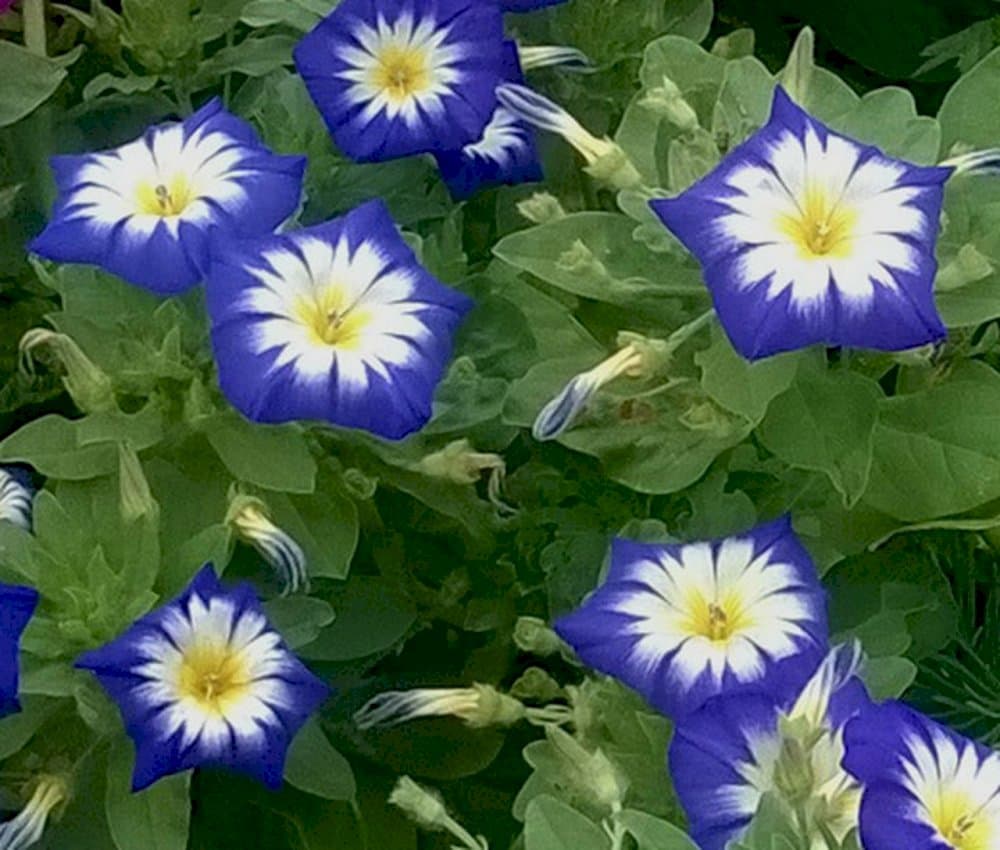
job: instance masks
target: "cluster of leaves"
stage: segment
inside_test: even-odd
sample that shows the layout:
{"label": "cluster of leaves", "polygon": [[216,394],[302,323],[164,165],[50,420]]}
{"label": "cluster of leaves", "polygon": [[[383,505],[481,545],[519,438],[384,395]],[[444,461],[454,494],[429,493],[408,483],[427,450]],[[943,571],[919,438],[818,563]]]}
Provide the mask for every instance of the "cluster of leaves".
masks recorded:
{"label": "cluster of leaves", "polygon": [[[712,0],[579,0],[511,22],[525,42],[572,44],[596,63],[586,75],[542,71],[531,82],[552,93],[596,133],[612,133],[651,188],[614,194],[597,188],[562,144],[544,139],[548,198],[532,197],[538,187],[505,188],[456,206],[422,158],[360,167],[336,152],[290,63],[291,47],[333,4],[328,0],[124,0],[119,9],[95,0],[86,8],[53,2],[52,60],[0,39],[0,292],[4,343],[0,347],[0,463],[27,463],[46,481],[36,500],[34,535],[0,524],[0,580],[37,585],[43,602],[24,639],[23,713],[0,721],[4,776],[71,769],[76,794],[44,839],[44,847],[223,850],[240,847],[416,850],[417,830],[385,800],[402,772],[441,787],[456,817],[495,846],[537,850],[691,850],[663,763],[669,725],[620,686],[585,674],[556,650],[524,639],[522,617],[551,619],[575,606],[599,579],[611,535],[688,540],[736,532],[788,510],[824,575],[837,637],[859,637],[870,657],[869,684],[878,697],[904,694],[956,725],[996,741],[997,638],[996,551],[1000,521],[1000,332],[1000,183],[959,179],[947,188],[937,301],[952,333],[941,350],[889,355],[810,350],[748,365],[713,324],[689,337],[657,380],[623,379],[601,394],[558,444],[537,444],[526,432],[538,410],[571,376],[607,357],[622,329],[662,339],[710,306],[696,264],[650,214],[646,201],[685,189],[764,121],[776,78],[835,129],[921,164],[1000,139],[999,50],[965,71],[935,117],[919,116],[907,90],[883,87],[860,96],[800,45],[777,74],[753,56],[753,34],[743,29],[702,47],[714,18]],[[383,197],[430,271],[476,298],[427,428],[399,446],[311,425],[256,426],[232,412],[215,385],[201,293],[161,301],[91,268],[30,265],[22,249],[52,200],[46,154],[119,143],[210,94],[221,94],[277,151],[309,154],[303,223],[325,220],[372,196]],[[257,584],[276,627],[339,693],[293,745],[284,790],[275,795],[234,777],[208,772],[165,780],[137,796],[127,793],[132,754],[113,707],[72,660],[175,593],[204,562]],[[361,732],[350,717],[369,697],[387,688],[488,682],[530,703],[563,703],[573,718],[566,728],[473,730],[447,719]],[[227,522],[230,495],[256,494],[307,553],[312,589],[289,597]],[[30,377],[18,365],[17,339],[42,324],[70,337],[108,383],[86,398],[55,359]],[[421,461],[459,440],[506,459],[505,506],[490,500],[485,484],[456,483]],[[748,850],[795,847],[794,837],[766,805],[742,846]],[[611,808],[591,782],[597,765],[609,767],[625,795],[625,808]],[[675,123],[663,80],[674,82],[697,116],[697,126]],[[419,846],[448,847],[450,839],[435,834]]]}

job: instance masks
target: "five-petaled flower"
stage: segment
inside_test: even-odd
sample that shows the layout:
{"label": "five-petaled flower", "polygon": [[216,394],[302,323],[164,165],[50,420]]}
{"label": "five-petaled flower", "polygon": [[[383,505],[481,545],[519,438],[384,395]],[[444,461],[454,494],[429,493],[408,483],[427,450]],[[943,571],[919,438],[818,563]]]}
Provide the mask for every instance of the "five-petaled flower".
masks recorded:
{"label": "five-petaled flower", "polygon": [[213,341],[222,389],[233,404],[249,418],[266,423],[309,418],[364,430],[391,439],[399,439],[423,426],[430,417],[433,395],[451,352],[451,335],[472,304],[467,297],[443,285],[418,264],[381,201],[371,201],[340,218],[318,226],[257,241],[233,241],[214,254],[207,282]]}
{"label": "five-petaled flower", "polygon": [[344,153],[358,161],[381,161],[417,153],[457,149],[479,140],[496,106],[495,90],[502,73],[503,27],[500,6],[479,0],[435,0],[434,4],[407,0],[345,0],[295,47],[295,63],[335,140]]}
{"label": "five-petaled flower", "polygon": [[657,545],[615,539],[608,578],[576,611],[556,622],[555,629],[586,663],[632,686],[669,717],[681,717],[719,693],[766,687],[773,681],[801,685],[825,652],[827,637],[825,598],[813,564],[785,517],[759,526],[740,536],[681,545]]}
{"label": "five-petaled flower", "polygon": [[[845,724],[871,704],[859,676],[863,657],[857,642],[834,648],[820,663],[803,688],[779,681],[765,691],[717,696],[678,723],[668,757],[674,784],[689,821],[691,835],[702,850],[721,850],[746,830],[765,794],[771,794],[790,819],[797,819],[811,850],[822,850],[839,845],[857,825],[861,786],[842,768]],[[824,833],[834,837],[836,845],[828,844]]]}
{"label": "five-petaled flower", "polygon": [[206,565],[179,597],[138,620],[124,634],[102,647],[82,655],[76,666],[91,670],[118,705],[128,733],[137,748],[132,788],[139,791],[166,775],[200,766],[218,766],[249,774],[272,788],[280,786],[287,750],[294,735],[329,694],[329,689],[296,658],[269,623],[251,586],[244,584],[228,590],[221,585],[211,565]]}
{"label": "five-petaled flower", "polygon": [[21,710],[18,697],[20,668],[19,659],[21,635],[32,617],[39,601],[39,594],[33,588],[0,583],[0,717]]}
{"label": "five-petaled flower", "polygon": [[59,262],[91,263],[158,294],[176,294],[194,285],[203,277],[210,231],[248,236],[270,232],[293,213],[299,205],[305,157],[272,155],[248,124],[225,111],[216,98],[182,122],[153,126],[140,138],[108,152],[53,157],[52,164],[59,193],[49,226],[29,245],[33,252]]}
{"label": "five-petaled flower", "polygon": [[860,839],[866,850],[990,850],[1000,845],[1000,755],[946,728],[896,701],[870,707],[849,723],[845,733],[846,754],[843,766],[864,784],[860,815]]}
{"label": "five-petaled flower", "polygon": [[[535,144],[534,129],[502,106],[498,105],[479,139],[457,150],[436,152],[435,156],[444,181],[456,200],[468,198],[481,188],[506,184],[511,185],[541,180],[543,176]],[[523,81],[516,43],[509,41],[504,44],[504,79],[517,84]]]}
{"label": "five-petaled flower", "polygon": [[818,343],[884,350],[901,350],[940,340],[946,332],[934,305],[935,245],[945,182],[952,173],[951,167],[924,167],[888,157],[877,149],[837,134],[799,108],[780,87],[776,89],[769,123],[730,153],[712,172],[676,198],[651,201],[652,207],[666,225],[699,260],[718,315],[734,347],[749,360]]}

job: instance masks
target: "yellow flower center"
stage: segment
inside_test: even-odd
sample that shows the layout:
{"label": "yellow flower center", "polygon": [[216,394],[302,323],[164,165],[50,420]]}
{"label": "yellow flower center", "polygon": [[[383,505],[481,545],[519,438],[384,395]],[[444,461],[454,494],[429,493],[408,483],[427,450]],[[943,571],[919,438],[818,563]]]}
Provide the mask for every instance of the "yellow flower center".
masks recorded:
{"label": "yellow flower center", "polygon": [[361,344],[363,330],[372,319],[370,312],[349,304],[345,290],[339,286],[333,285],[325,288],[313,298],[301,298],[296,309],[299,320],[307,327],[310,340],[313,344],[321,346],[330,346],[353,351]]}
{"label": "yellow flower center", "polygon": [[716,600],[706,600],[699,592],[695,592],[689,602],[688,630],[693,634],[705,637],[714,642],[725,643],[749,625],[751,619],[738,595],[731,592]]}
{"label": "yellow flower center", "polygon": [[137,197],[138,206],[141,213],[163,217],[171,217],[180,215],[189,204],[195,199],[195,195],[189,182],[184,175],[177,175],[172,180],[157,184],[147,183],[141,185],[138,190]]}
{"label": "yellow flower center", "polygon": [[400,103],[412,96],[426,90],[431,86],[432,74],[427,51],[409,46],[390,45],[383,49],[377,59],[377,64],[372,73],[372,81],[375,87],[382,91],[393,102]]}
{"label": "yellow flower center", "polygon": [[246,696],[252,685],[253,677],[247,661],[243,655],[227,646],[214,643],[195,644],[185,650],[178,674],[177,689],[181,699],[191,699],[205,712],[224,717],[232,707]]}
{"label": "yellow flower center", "polygon": [[852,250],[858,216],[854,209],[842,203],[839,197],[833,196],[822,186],[808,186],[795,214],[780,216],[777,224],[779,229],[797,246],[800,256],[805,259],[820,257],[843,258],[849,256]]}
{"label": "yellow flower center", "polygon": [[931,822],[945,839],[957,850],[989,850],[993,845],[994,836],[988,818],[979,817],[980,813],[966,794],[944,790],[929,808],[929,814]]}

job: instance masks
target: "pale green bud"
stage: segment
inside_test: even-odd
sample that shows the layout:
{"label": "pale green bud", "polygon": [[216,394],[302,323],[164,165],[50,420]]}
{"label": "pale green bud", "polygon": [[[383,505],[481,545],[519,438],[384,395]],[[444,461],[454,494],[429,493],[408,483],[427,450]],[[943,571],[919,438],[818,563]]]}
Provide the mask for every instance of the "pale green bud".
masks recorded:
{"label": "pale green bud", "polygon": [[669,76],[663,75],[661,85],[648,90],[640,101],[641,106],[664,117],[682,133],[691,132],[699,126],[698,117],[694,110],[684,97],[680,89]]}
{"label": "pale green bud", "polygon": [[123,443],[118,443],[120,511],[123,518],[128,524],[144,517],[155,517],[159,510],[158,505],[151,492],[140,460],[131,446]]}
{"label": "pale green bud", "polygon": [[516,622],[513,635],[513,639],[516,646],[523,651],[543,657],[553,655],[561,651],[564,645],[558,635],[540,618],[527,616],[521,616]]}
{"label": "pale green bud", "polygon": [[543,224],[556,221],[565,218],[567,214],[560,201],[553,195],[547,192],[536,192],[528,198],[519,202],[516,206],[519,213],[525,218],[535,224]]}
{"label": "pale green bud", "polygon": [[407,776],[403,776],[398,781],[388,799],[389,803],[399,808],[408,816],[423,828],[433,831],[447,830],[449,817],[446,807],[438,794],[420,785]]}
{"label": "pale green bud", "polygon": [[67,335],[42,328],[35,328],[26,332],[20,339],[19,348],[22,359],[22,367],[27,374],[33,375],[33,353],[42,346],[48,347],[64,368],[63,383],[79,409],[85,413],[105,412],[117,409],[111,379],[87,357],[77,343]]}

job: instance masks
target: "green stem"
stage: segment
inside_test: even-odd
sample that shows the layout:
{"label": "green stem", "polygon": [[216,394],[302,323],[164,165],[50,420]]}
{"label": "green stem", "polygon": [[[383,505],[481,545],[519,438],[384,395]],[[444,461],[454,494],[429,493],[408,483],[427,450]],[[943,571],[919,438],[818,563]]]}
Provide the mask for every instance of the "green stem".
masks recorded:
{"label": "green stem", "polygon": [[714,309],[709,309],[691,321],[677,329],[668,337],[667,342],[671,351],[675,350],[699,331],[710,324],[715,315]]}
{"label": "green stem", "polygon": [[45,0],[23,0],[22,7],[25,46],[30,52],[43,57],[47,56],[46,10],[45,5]]}

